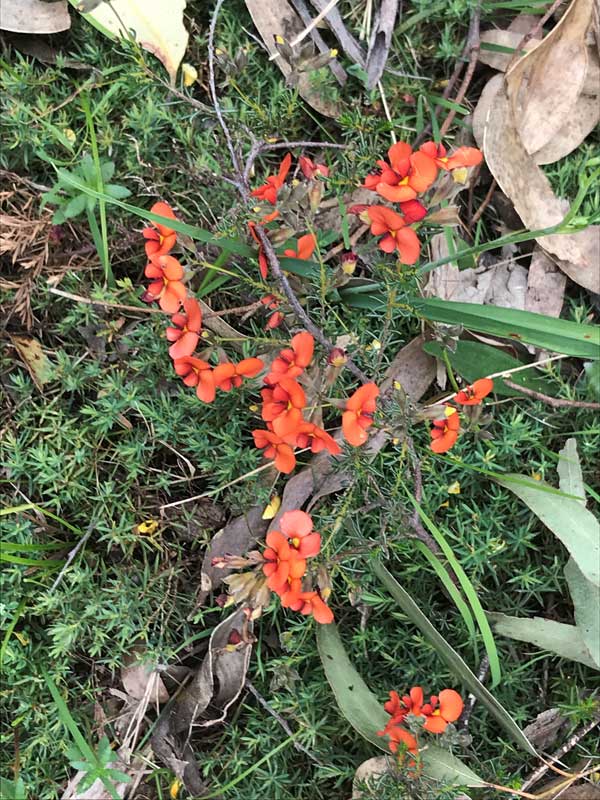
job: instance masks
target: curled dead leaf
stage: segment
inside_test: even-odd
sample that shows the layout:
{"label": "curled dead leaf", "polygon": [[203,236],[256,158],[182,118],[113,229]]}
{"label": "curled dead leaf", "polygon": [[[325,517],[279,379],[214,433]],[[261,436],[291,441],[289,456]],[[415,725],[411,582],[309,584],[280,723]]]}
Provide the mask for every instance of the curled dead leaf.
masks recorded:
{"label": "curled dead leaf", "polygon": [[[483,149],[487,165],[503,192],[509,197],[525,226],[531,230],[542,229],[560,223],[565,215],[563,204],[555,195],[547,178],[526,150],[517,131],[511,105],[501,84],[490,102],[483,137]],[[597,267],[600,262],[600,227],[591,226],[586,229],[573,234],[554,234],[540,237],[539,244],[543,249],[557,258],[559,268],[578,284],[596,293],[600,292],[600,272]]]}
{"label": "curled dead leaf", "polygon": [[0,24],[0,29],[16,33],[39,34],[52,34],[70,29],[71,21],[66,0],[58,0],[54,2],[44,2],[40,0],[3,0]]}
{"label": "curled dead leaf", "polygon": [[532,154],[544,147],[572,115],[578,98],[584,87],[588,65],[588,53],[586,45],[586,35],[591,23],[593,0],[572,0],[571,4],[557,25],[536,47],[518,60],[506,75],[507,91],[518,132],[527,153]]}
{"label": "curled dead leaf", "polygon": [[560,271],[554,261],[537,245],[534,250],[528,272],[527,283],[527,291],[525,299],[525,310],[559,318],[564,300],[564,292],[566,284],[566,275]]}
{"label": "curled dead leaf", "polygon": [[[517,31],[494,29],[483,32],[481,35],[480,40],[482,46],[479,55],[479,61],[484,64],[492,68],[502,72],[506,71],[515,53],[505,52],[500,52],[496,50],[487,49],[485,45],[497,46],[505,48],[510,48],[514,51],[521,43],[523,35]],[[539,40],[531,39],[522,46],[523,51],[529,51],[535,48],[539,44]]]}
{"label": "curled dead leaf", "polygon": [[168,701],[169,695],[159,673],[151,664],[143,661],[144,648],[134,648],[124,659],[121,671],[121,680],[128,695],[137,700],[149,699],[150,704],[157,703],[164,703]]}
{"label": "curled dead leaf", "polygon": [[43,351],[41,343],[36,339],[29,336],[11,335],[10,338],[12,343],[31,376],[37,388],[41,391],[44,384],[48,382],[51,378],[53,369],[50,361]]}

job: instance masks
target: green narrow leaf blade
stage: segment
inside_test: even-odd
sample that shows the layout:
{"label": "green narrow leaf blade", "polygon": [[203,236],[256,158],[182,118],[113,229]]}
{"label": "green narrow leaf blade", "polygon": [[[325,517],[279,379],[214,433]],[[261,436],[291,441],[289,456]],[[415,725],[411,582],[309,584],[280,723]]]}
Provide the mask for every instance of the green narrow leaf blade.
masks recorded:
{"label": "green narrow leaf blade", "polygon": [[538,756],[534,747],[505,709],[478,679],[461,657],[438,631],[406,591],[380,561],[374,560],[371,565],[375,574],[412,622],[416,626],[454,673],[480,701],[497,720],[504,729],[521,748],[532,755]]}
{"label": "green narrow leaf blade", "polygon": [[559,476],[559,489],[567,494],[579,496],[584,506],[586,505],[585,489],[582,471],[575,438],[570,438],[565,442],[565,446],[559,452],[559,459],[557,467],[557,471]]}
{"label": "green narrow leaf blade", "polygon": [[[384,727],[389,718],[384,709],[349,659],[335,623],[319,625],[317,629],[317,645],[326,676],[334,694],[340,712],[360,735],[385,752],[389,752],[385,737],[378,737],[376,732]],[[480,787],[486,786],[485,782],[461,761],[446,751],[434,745],[430,745],[428,740],[427,748],[423,753],[423,771],[428,777],[457,785]]]}
{"label": "green narrow leaf blade", "polygon": [[448,324],[461,324],[467,329],[499,336],[515,341],[525,342],[555,352],[585,358],[600,359],[600,326],[581,324],[569,320],[557,319],[531,312],[482,304],[447,301],[436,298],[424,298],[414,297],[409,300],[417,312],[427,319]]}
{"label": "green narrow leaf blade", "polygon": [[552,652],[561,657],[580,662],[592,668],[597,668],[590,654],[585,645],[582,635],[576,626],[557,622],[538,617],[526,618],[519,618],[495,612],[489,612],[488,616],[496,633],[520,641],[529,643],[547,651]]}

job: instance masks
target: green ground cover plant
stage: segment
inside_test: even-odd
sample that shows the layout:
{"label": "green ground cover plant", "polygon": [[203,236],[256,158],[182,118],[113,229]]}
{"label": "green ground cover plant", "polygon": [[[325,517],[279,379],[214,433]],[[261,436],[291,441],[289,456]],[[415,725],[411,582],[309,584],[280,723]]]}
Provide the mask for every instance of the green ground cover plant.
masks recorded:
{"label": "green ground cover plant", "polygon": [[[382,200],[352,196],[394,140],[412,142],[429,126],[434,140],[449,112],[457,113],[444,138],[450,152],[470,140],[468,118],[484,82],[479,71],[465,100],[444,99],[444,88],[463,49],[476,3],[433,3],[412,2],[394,29],[380,88],[366,89],[366,73],[340,54],[350,76],[342,88],[333,83],[326,63],[308,74],[320,101],[341,102],[339,116],[326,118],[270,62],[244,2],[188,3],[184,20],[190,35],[185,57],[198,78],[187,86],[181,72],[172,88],[159,62],[132,41],[108,39],[74,12],[71,30],[52,39],[53,59],[29,54],[19,38],[2,39],[3,141],[0,163],[5,181],[2,298],[3,310],[1,474],[2,797],[58,799],[78,770],[106,796],[150,798],[348,798],[362,788],[364,797],[428,799],[496,796],[491,784],[518,791],[547,754],[577,735],[559,765],[568,774],[591,773],[575,787],[593,791],[598,747],[598,666],[593,612],[599,453],[597,295],[570,280],[559,320],[496,306],[456,307],[446,298],[422,297],[428,274],[462,248],[467,269],[485,256],[530,258],[533,237],[486,198],[492,177],[484,163],[466,191],[441,198],[440,211],[454,205],[467,223],[483,208],[471,227],[419,223],[420,260],[400,267],[369,234],[350,244],[358,220],[349,207]],[[318,336],[305,390],[332,433],[360,381],[352,365],[380,388],[401,349],[426,332],[427,367],[406,366],[380,403],[368,436],[386,435],[386,445],[376,450],[343,444],[333,472],[346,478],[331,491],[318,471],[314,488],[326,493],[311,506],[311,490],[289,506],[288,487],[316,463],[311,452],[299,452],[291,477],[266,465],[251,432],[261,428],[261,373],[204,405],[173,370],[164,333],[170,316],[141,299],[146,285],[143,227],[155,228],[151,208],[161,200],[176,210],[177,257],[186,268],[186,292],[203,304],[204,324],[198,347],[212,364],[260,357],[268,364],[306,324],[296,313],[270,262],[267,278],[261,277],[257,245],[247,229],[274,206],[246,195],[276,173],[289,148],[271,145],[309,141],[321,147],[292,147],[293,166],[277,198],[282,218],[266,224],[285,276],[319,335],[340,349],[332,355]],[[219,580],[205,588],[218,533],[248,514],[257,540],[233,555],[263,550],[268,519],[260,519],[276,497],[284,510],[306,507],[322,539],[315,581],[336,622],[322,625],[269,599],[253,620],[227,627],[231,612]],[[221,722],[195,730],[190,742],[203,792],[160,750],[161,726],[172,708],[185,715],[181,689],[218,651],[239,658]],[[438,739],[422,731],[417,716],[406,723],[426,749],[415,766],[405,752],[391,757],[387,739],[376,734],[388,721],[382,706],[392,689],[402,694],[422,685],[427,697],[448,687],[460,691],[468,712]],[[543,168],[555,193],[571,202],[571,216],[548,226],[569,235],[599,222],[597,132],[568,155]],[[495,386],[483,405],[460,408],[464,431],[448,453],[432,453],[430,431],[442,399],[490,374]],[[568,624],[580,650],[559,650],[498,628],[500,617]],[[576,507],[583,524],[557,532],[525,493],[535,491]],[[540,16],[539,3],[481,3],[480,22],[505,27],[518,13]],[[372,784],[352,783],[358,765],[383,752],[401,766]],[[372,3],[338,4],[347,28],[358,37]],[[553,738],[523,729],[549,708],[561,719]],[[242,190],[227,145],[247,158],[260,142]],[[329,176],[306,179],[298,165],[301,155],[329,165]],[[316,236],[311,258],[283,255],[303,234]],[[356,271],[344,274],[339,254],[353,248],[359,255]],[[212,57],[219,108],[229,132],[222,130],[210,92]],[[433,371],[419,398],[402,387]],[[367,694],[357,703],[342,698],[363,678]],[[112,757],[125,742],[134,744],[128,765]],[[545,362],[541,368],[521,370],[535,354]],[[442,233],[449,249],[432,249],[432,239]],[[326,222],[314,207],[328,202]],[[333,671],[325,660],[334,647]]]}

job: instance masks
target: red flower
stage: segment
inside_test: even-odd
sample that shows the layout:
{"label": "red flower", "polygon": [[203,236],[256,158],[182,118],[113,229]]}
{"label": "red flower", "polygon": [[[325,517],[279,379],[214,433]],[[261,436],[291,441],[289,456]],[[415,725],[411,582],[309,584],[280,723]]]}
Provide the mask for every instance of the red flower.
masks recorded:
{"label": "red flower", "polygon": [[296,461],[292,447],[273,431],[267,430],[254,430],[252,433],[256,447],[260,449],[264,449],[264,458],[273,458],[276,469],[285,474],[291,473],[295,467]]}
{"label": "red flower", "polygon": [[408,225],[421,221],[427,214],[427,209],[417,200],[411,200],[400,203],[400,210],[404,218],[405,223]]}
{"label": "red flower", "polygon": [[459,147],[452,155],[447,156],[446,148],[441,144],[431,141],[423,144],[419,150],[432,160],[438,168],[450,171],[457,168],[474,166],[480,164],[483,159],[483,155],[480,150],[470,147]]}
{"label": "red flower", "polygon": [[299,165],[302,172],[307,179],[313,179],[317,176],[328,177],[330,170],[326,165],[316,163],[309,158],[304,156],[299,156]]}
{"label": "red flower", "polygon": [[383,160],[377,162],[380,168],[378,172],[366,177],[364,187],[375,191],[381,196],[392,202],[403,202],[415,199],[417,195],[427,190],[433,183],[437,176],[438,168],[434,161],[427,155],[419,151],[413,153],[412,148],[408,143],[398,142],[390,147],[388,151],[389,163]]}
{"label": "red flower", "polygon": [[276,203],[278,190],[282,187],[291,165],[291,154],[288,153],[282,160],[277,176],[267,176],[266,183],[250,192],[252,196],[266,201],[273,205]]}
{"label": "red flower", "polygon": [[[147,227],[142,230],[142,236],[147,240],[145,246],[146,254],[150,260],[154,257],[168,254],[176,243],[177,234],[174,230],[161,223],[156,223],[152,222],[153,227]],[[151,212],[160,216],[177,219],[171,207],[166,202],[157,202],[151,208]]]}
{"label": "red flower", "polygon": [[196,387],[196,392],[199,399],[204,402],[209,403],[215,399],[215,385],[213,371],[210,364],[200,359],[190,356],[186,356],[174,361],[174,368],[177,374],[182,377],[184,382],[187,386]]}
{"label": "red flower", "polygon": [[269,318],[264,328],[268,330],[274,329],[280,326],[283,322],[285,318],[283,313],[279,311],[275,311]]}
{"label": "red flower", "polygon": [[324,430],[313,423],[306,421],[302,421],[297,429],[292,431],[290,435],[285,437],[288,443],[300,448],[310,447],[312,453],[318,453],[326,449],[333,455],[339,455],[341,452],[341,448],[334,438]]}
{"label": "red flower", "polygon": [[263,399],[262,420],[273,423],[273,429],[277,435],[284,437],[297,429],[302,420],[302,411],[306,405],[306,397],[302,388],[294,379],[287,377],[282,377],[274,387],[264,389],[260,392]]}
{"label": "red flower", "polygon": [[267,547],[263,553],[264,560],[263,573],[268,577],[267,586],[273,591],[279,594],[283,593],[289,586],[288,579],[299,579],[306,573],[306,562],[294,548],[290,547],[286,537],[280,531],[273,531],[267,534],[266,541]]}
{"label": "red flower", "polygon": [[379,394],[379,389],[375,383],[367,383],[360,387],[346,402],[345,410],[342,415],[342,430],[345,438],[352,446],[359,446],[365,443],[367,439],[367,430],[373,423],[372,415],[376,409],[376,399]]}
{"label": "red flower", "polygon": [[280,523],[281,532],[290,542],[291,548],[296,550],[297,554],[304,559],[316,556],[319,553],[321,544],[321,537],[319,533],[313,531],[313,523],[310,515],[300,510],[292,510],[284,513],[281,518]]}
{"label": "red flower", "polygon": [[258,260],[261,277],[265,280],[268,274],[268,264],[266,255],[264,249],[255,229],[257,224],[253,222],[249,222],[248,225],[250,232],[253,238],[258,245]]}
{"label": "red flower", "polygon": [[185,300],[187,293],[186,287],[181,283],[184,273],[182,265],[174,257],[167,255],[154,256],[152,261],[145,268],[145,276],[154,279],[149,285],[143,297],[146,300],[157,300],[162,310],[174,315],[179,310],[181,303]]}
{"label": "red flower", "polygon": [[247,358],[236,364],[231,362],[221,363],[213,369],[215,386],[224,391],[229,391],[234,387],[239,387],[242,383],[243,377],[255,377],[263,368],[264,364],[262,360],[257,358]]}
{"label": "red flower", "polygon": [[187,298],[184,302],[184,313],[176,313],[171,319],[174,327],[167,327],[166,336],[169,341],[174,343],[169,349],[169,355],[173,360],[192,355],[198,343],[202,324],[202,312],[198,301],[194,298]]}
{"label": "red flower", "polygon": [[302,331],[294,336],[291,341],[291,347],[280,351],[279,357],[275,358],[271,366],[271,370],[265,378],[265,382],[272,385],[278,383],[282,377],[294,378],[300,375],[312,360],[314,348],[314,339],[312,335],[306,331]]}
{"label": "red flower", "polygon": [[446,406],[448,416],[438,420],[433,421],[433,427],[430,432],[432,440],[430,447],[433,452],[440,454],[444,453],[451,449],[457,440],[460,427],[460,421],[458,412],[450,406]]}
{"label": "red flower", "polygon": [[455,402],[461,405],[478,405],[493,389],[493,381],[487,377],[476,381],[471,385],[459,391],[454,398]]}
{"label": "red flower", "polygon": [[316,238],[314,234],[307,234],[297,239],[297,250],[289,249],[284,250],[284,256],[305,260],[308,260],[312,255],[316,246]]}
{"label": "red flower", "polygon": [[371,223],[371,234],[378,236],[383,234],[383,238],[379,242],[380,249],[387,253],[391,253],[398,249],[400,263],[410,265],[417,262],[420,251],[420,242],[414,230],[406,225],[405,219],[398,213],[387,207],[379,206],[370,206],[366,209],[366,213]]}

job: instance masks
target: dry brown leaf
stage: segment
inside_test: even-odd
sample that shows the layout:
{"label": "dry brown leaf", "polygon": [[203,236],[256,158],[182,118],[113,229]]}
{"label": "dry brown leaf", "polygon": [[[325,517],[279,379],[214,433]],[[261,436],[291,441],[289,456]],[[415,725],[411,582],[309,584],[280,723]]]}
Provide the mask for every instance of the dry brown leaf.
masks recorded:
{"label": "dry brown leaf", "polygon": [[600,119],[600,97],[596,95],[589,95],[582,92],[578,98],[571,114],[560,129],[545,146],[533,154],[534,162],[539,165],[551,164],[565,157],[578,147],[594,129]]}
{"label": "dry brown leaf", "polygon": [[564,300],[564,292],[566,284],[566,275],[560,271],[554,262],[537,244],[528,270],[527,291],[525,299],[525,310],[558,318],[561,312]]}
{"label": "dry brown leaf", "polygon": [[244,555],[258,539],[264,535],[268,524],[262,517],[264,507],[261,505],[252,507],[245,514],[233,519],[226,526],[216,533],[206,551],[201,570],[201,582],[197,600],[197,606],[202,605],[209,593],[232,571],[226,568],[217,568],[212,566],[212,560],[216,557],[227,554]]}
{"label": "dry brown leaf", "polygon": [[[525,226],[531,230],[541,229],[559,224],[564,217],[563,204],[554,194],[547,178],[525,149],[515,127],[511,107],[504,90],[500,87],[490,105],[483,137],[483,150],[487,165],[503,192],[509,197]],[[598,268],[600,253],[600,226],[592,226],[574,234],[556,234],[540,237],[539,243],[543,249],[557,258],[559,268],[578,284],[596,293],[600,292],[600,272]]]}
{"label": "dry brown leaf", "polygon": [[52,375],[52,364],[44,353],[40,342],[32,337],[28,336],[10,335],[11,341],[30,374],[37,388],[41,391],[44,384],[50,380]]}
{"label": "dry brown leaf", "polygon": [[[305,28],[302,21],[290,3],[285,0],[246,0],[246,5],[254,23],[267,49],[271,55],[278,53],[275,43],[275,36],[281,37],[286,41],[290,41]],[[334,118],[339,116],[341,109],[339,104],[332,101],[312,85],[310,74],[306,73],[299,73],[297,87],[300,94],[306,102],[323,115]],[[279,53],[274,61],[287,79],[292,75],[293,67]]]}
{"label": "dry brown leaf", "polygon": [[[394,766],[391,757],[385,756],[377,756],[369,759],[360,764],[355,773],[353,781],[353,791],[351,800],[362,800],[365,796],[364,792],[358,787],[365,786],[369,789],[375,790],[377,785],[384,775],[390,774],[394,772]],[[372,796],[370,791],[368,796]]]}
{"label": "dry brown leaf", "polygon": [[[524,309],[527,283],[527,270],[508,256],[499,263],[470,269],[459,270],[455,264],[449,263],[441,266],[431,272],[424,293],[428,296],[458,302],[484,303],[503,307]],[[447,257],[450,253],[444,234],[436,234],[432,239],[433,258]]]}
{"label": "dry brown leaf", "polygon": [[66,0],[57,0],[57,2],[42,2],[42,0],[2,0],[2,12],[0,20],[0,29],[16,33],[37,34],[52,34],[70,29],[71,21]]}
{"label": "dry brown leaf", "polygon": [[392,35],[398,9],[398,0],[381,0],[379,10],[374,24],[372,28],[366,67],[367,75],[367,90],[373,90],[381,78],[387,59],[392,39]]}
{"label": "dry brown leaf", "polygon": [[148,663],[140,660],[144,653],[144,649],[136,646],[124,659],[121,671],[121,680],[128,695],[138,701],[148,697],[150,704],[163,703],[167,702],[169,698],[168,692],[157,670]]}
{"label": "dry brown leaf", "polygon": [[[521,33],[509,30],[493,29],[481,34],[480,40],[482,44],[489,44],[512,48],[514,50],[519,46],[523,36]],[[515,53],[506,53],[489,50],[482,48],[479,55],[479,61],[496,70],[505,72]],[[531,39],[522,46],[522,50],[529,51],[533,49],[539,45],[539,40]]]}
{"label": "dry brown leaf", "polygon": [[584,87],[588,63],[588,54],[586,44],[586,34],[591,24],[593,0],[572,0],[571,4],[559,22],[538,46],[520,58],[507,74],[507,92],[522,141],[527,152],[531,154],[543,148],[573,114],[577,99]]}
{"label": "dry brown leaf", "polygon": [[[524,14],[518,14],[511,22],[508,27],[509,31],[518,33],[521,37],[527,34],[539,23],[539,16]],[[542,35],[541,31],[533,38],[541,39]]]}
{"label": "dry brown leaf", "polygon": [[561,730],[568,726],[568,718],[563,715],[558,708],[551,708],[540,712],[535,719],[523,729],[523,732],[536,748],[540,750],[549,750],[556,740],[558,735]]}

